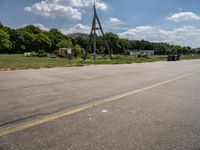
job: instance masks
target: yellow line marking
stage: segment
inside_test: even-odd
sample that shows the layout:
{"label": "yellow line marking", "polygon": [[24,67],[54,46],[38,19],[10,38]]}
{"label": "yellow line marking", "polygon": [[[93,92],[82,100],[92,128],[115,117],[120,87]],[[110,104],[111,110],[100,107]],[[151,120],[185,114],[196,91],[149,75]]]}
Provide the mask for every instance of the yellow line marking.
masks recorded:
{"label": "yellow line marking", "polygon": [[88,104],[75,108],[71,110],[67,110],[63,112],[58,113],[44,117],[45,118],[37,119],[32,121],[24,122],[26,123],[21,123],[17,125],[15,125],[1,129],[0,132],[0,137],[4,136],[21,131],[29,128],[43,124],[54,120],[68,116],[94,107],[107,103],[118,100],[121,98],[123,98],[132,95],[148,90],[159,86],[167,84],[180,79],[186,78],[194,74],[189,74],[182,76],[161,82],[154,85],[134,90],[121,94],[111,97],[100,100],[96,102],[92,102]]}

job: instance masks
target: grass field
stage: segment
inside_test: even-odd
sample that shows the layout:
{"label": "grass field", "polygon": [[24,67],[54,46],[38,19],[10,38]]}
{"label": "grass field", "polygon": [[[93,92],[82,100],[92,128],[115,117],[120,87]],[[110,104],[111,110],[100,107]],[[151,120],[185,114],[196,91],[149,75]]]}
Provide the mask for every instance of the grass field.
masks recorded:
{"label": "grass field", "polygon": [[[93,64],[93,59],[88,59],[84,62],[81,58],[74,59],[72,60],[68,60],[64,58],[47,58],[29,57],[25,57],[22,55],[0,55],[0,70],[16,70],[31,69],[48,68],[59,67],[63,67],[82,66],[89,65]],[[166,56],[153,56],[146,58],[142,57],[124,56],[119,55],[115,55],[112,60],[99,56],[98,55],[96,64],[123,64],[140,63],[147,62],[164,61],[166,60]],[[182,59],[200,59],[200,55],[196,55],[198,56],[182,56]]]}

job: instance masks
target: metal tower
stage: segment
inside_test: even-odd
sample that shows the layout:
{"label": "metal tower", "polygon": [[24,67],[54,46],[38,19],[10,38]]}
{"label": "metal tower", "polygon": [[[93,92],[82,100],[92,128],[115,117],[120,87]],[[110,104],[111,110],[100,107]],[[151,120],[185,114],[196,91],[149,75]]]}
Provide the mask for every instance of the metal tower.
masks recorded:
{"label": "metal tower", "polygon": [[[84,60],[86,60],[87,56],[88,50],[90,47],[91,40],[93,37],[93,52],[94,64],[96,61],[96,40],[97,36],[96,31],[99,30],[100,30],[104,39],[105,44],[107,49],[108,50],[110,59],[112,59],[112,55],[110,49],[108,45],[107,39],[106,38],[102,27],[99,19],[97,15],[96,7],[96,3],[95,0],[94,1],[94,7],[93,5],[94,13],[92,25],[91,32],[89,38],[88,45],[86,51]],[[99,26],[98,28],[97,26],[97,22]]]}

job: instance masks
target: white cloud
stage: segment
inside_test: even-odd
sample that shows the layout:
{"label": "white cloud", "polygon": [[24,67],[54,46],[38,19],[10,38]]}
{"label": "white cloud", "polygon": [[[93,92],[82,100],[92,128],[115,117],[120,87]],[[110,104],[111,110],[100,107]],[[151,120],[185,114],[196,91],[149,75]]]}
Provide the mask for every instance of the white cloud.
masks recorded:
{"label": "white cloud", "polygon": [[[54,18],[60,16],[58,17],[63,17],[70,18],[76,20],[80,20],[82,17],[81,9],[85,7],[88,7],[93,5],[93,0],[41,0],[43,1],[34,4],[30,6],[25,7],[24,10],[29,12],[33,12],[33,13],[48,17],[52,17]],[[107,9],[107,5],[99,0],[98,0],[96,5],[98,6],[96,7],[102,10],[103,10]]]}
{"label": "white cloud", "polygon": [[126,31],[118,34],[120,37],[125,38],[137,40],[142,40],[142,39],[154,42],[164,42],[172,44],[176,44],[184,46],[199,47],[200,47],[200,28],[196,28],[191,26],[185,26],[181,28],[176,28],[172,30],[165,30],[155,26],[138,26],[140,27],[133,28]]}
{"label": "white cloud", "polygon": [[[41,30],[45,31],[49,31],[50,29],[49,28],[44,26],[43,24],[37,23],[35,24],[31,24],[32,25],[33,25],[40,28]],[[20,27],[25,27],[29,25],[31,25],[29,24],[25,24],[22,26]]]}
{"label": "white cloud", "polygon": [[65,6],[60,4],[55,1],[47,0],[43,1],[42,1],[38,3],[36,3],[31,6],[30,6],[23,8],[27,11],[33,12],[33,13],[48,17],[52,17],[54,18],[58,16],[70,18],[75,19],[81,19],[81,13],[76,9],[70,6]]}
{"label": "white cloud", "polygon": [[38,23],[36,24],[32,24],[35,26],[40,28],[41,30],[45,31],[49,31],[50,29],[49,28],[44,26],[44,25]]}
{"label": "white cloud", "polygon": [[171,20],[177,22],[185,21],[192,20],[200,20],[200,16],[192,12],[178,12],[180,13],[176,13],[171,15],[166,19]]}
{"label": "white cloud", "polygon": [[117,18],[110,17],[109,19],[111,24],[114,25],[120,25],[124,24],[124,22]]}
{"label": "white cloud", "polygon": [[[84,7],[88,7],[93,6],[94,2],[94,0],[53,0],[64,5],[71,5],[69,6],[79,8]],[[96,7],[102,10],[103,10],[107,9],[107,5],[103,2],[102,2],[99,0],[97,0],[96,3]]]}
{"label": "white cloud", "polygon": [[106,10],[107,9],[107,5],[104,3],[98,3],[97,2],[96,7],[102,10]]}
{"label": "white cloud", "polygon": [[90,27],[85,25],[79,24],[76,25],[70,28],[62,28],[60,31],[64,34],[66,35],[74,33],[82,33],[89,34],[91,29]]}

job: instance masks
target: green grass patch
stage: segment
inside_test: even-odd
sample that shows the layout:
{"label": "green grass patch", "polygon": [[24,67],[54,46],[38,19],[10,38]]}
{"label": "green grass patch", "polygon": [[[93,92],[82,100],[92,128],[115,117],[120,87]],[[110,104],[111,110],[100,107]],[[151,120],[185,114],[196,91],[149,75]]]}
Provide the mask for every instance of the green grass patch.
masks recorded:
{"label": "green grass patch", "polygon": [[184,55],[180,57],[182,58],[181,59],[185,60],[196,59],[200,59],[200,55]]}
{"label": "green grass patch", "polygon": [[71,61],[66,59],[56,58],[55,59],[51,58],[43,57],[45,58],[33,57],[25,57],[22,55],[0,55],[0,69],[3,70],[12,70],[31,69],[48,68],[58,67],[73,66],[79,66],[83,65],[75,61],[71,62]]}
{"label": "green grass patch", "polygon": [[[82,66],[89,65],[93,64],[93,59],[91,58],[84,61],[80,58],[75,58],[77,59],[70,60],[63,58],[50,58],[44,57],[46,58],[32,57],[25,57],[22,55],[0,55],[0,70],[16,70],[33,69],[46,68],[63,67]],[[98,56],[97,59],[96,64],[123,64],[140,63],[149,62],[162,61],[166,61],[166,56],[161,56],[141,57],[127,56],[119,55],[114,55],[112,60],[111,61],[108,57]],[[189,56],[182,56],[182,59],[200,59],[200,55],[193,56],[191,55]]]}

